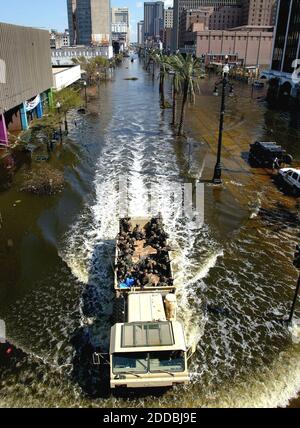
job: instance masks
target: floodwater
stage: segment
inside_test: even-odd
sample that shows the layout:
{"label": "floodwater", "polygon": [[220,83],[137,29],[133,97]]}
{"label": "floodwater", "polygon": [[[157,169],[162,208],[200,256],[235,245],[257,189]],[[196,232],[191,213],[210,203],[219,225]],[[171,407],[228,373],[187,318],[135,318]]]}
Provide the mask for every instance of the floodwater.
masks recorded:
{"label": "floodwater", "polygon": [[[53,197],[40,197],[19,192],[23,171],[18,171],[12,188],[0,194],[0,207],[3,223],[0,232],[0,317],[6,321],[8,339],[22,351],[14,363],[0,368],[0,406],[165,407],[199,407],[286,406],[300,389],[300,345],[281,320],[287,316],[292,300],[297,274],[292,265],[294,247],[299,238],[298,200],[283,194],[273,181],[269,171],[250,168],[246,161],[248,144],[256,139],[279,141],[300,162],[298,118],[270,110],[260,98],[264,94],[257,90],[251,100],[248,86],[236,83],[234,97],[229,99],[225,122],[223,153],[223,187],[210,185],[215,159],[220,99],[212,96],[214,77],[201,81],[201,93],[194,106],[189,106],[186,123],[187,139],[177,139],[170,126],[171,110],[159,108],[158,81],[145,72],[137,59],[133,64],[128,60],[116,71],[114,81],[101,86],[99,98],[91,99],[89,105],[91,113],[85,116],[70,114],[70,133],[68,143],[52,155],[51,164],[63,170],[66,182],[63,192]],[[111,262],[118,225],[118,185],[120,177],[127,177],[130,215],[147,215],[148,190],[151,183],[153,196],[161,203],[161,209],[174,252],[175,277],[179,292],[180,306],[179,313],[184,321],[189,341],[199,340],[197,351],[191,363],[192,382],[189,386],[176,388],[162,393],[146,392],[138,396],[118,397],[106,392],[103,384],[95,379],[95,373],[85,367],[77,352],[85,339],[87,329],[94,332],[93,340],[103,348],[107,347],[113,300]],[[204,182],[204,224],[200,225],[193,219],[182,218],[175,199],[167,196],[178,183],[194,183]],[[7,248],[7,240],[12,240],[14,247]],[[123,80],[127,77],[138,77],[137,81]],[[300,317],[299,305],[296,314]]]}

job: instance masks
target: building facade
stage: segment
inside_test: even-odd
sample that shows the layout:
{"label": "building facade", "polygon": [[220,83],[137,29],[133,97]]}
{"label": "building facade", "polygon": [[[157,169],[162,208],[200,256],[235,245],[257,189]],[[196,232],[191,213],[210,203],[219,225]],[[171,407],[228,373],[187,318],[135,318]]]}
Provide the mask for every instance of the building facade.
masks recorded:
{"label": "building facade", "polygon": [[290,95],[300,101],[300,72],[296,72],[300,67],[300,0],[281,0],[278,6],[277,17],[272,58],[270,70],[262,74],[270,80],[270,94],[276,98],[286,95]]}
{"label": "building facade", "polygon": [[170,7],[166,9],[164,11],[164,28],[173,28],[173,8]]}
{"label": "building facade", "polygon": [[277,4],[277,0],[245,0],[243,7],[243,24],[245,25],[264,26],[275,25]]}
{"label": "building facade", "polygon": [[142,46],[144,43],[144,21],[139,21],[137,24],[137,42],[139,46]]}
{"label": "building facade", "polygon": [[169,7],[168,9],[165,9],[164,14],[164,27],[163,42],[163,46],[166,51],[171,51],[172,41],[173,21],[173,8]]}
{"label": "building facade", "polygon": [[173,42],[173,50],[175,50],[183,44],[180,40],[180,28],[183,26],[181,20],[186,18],[181,16],[184,10],[203,11],[203,8],[210,8],[209,17],[209,30],[225,30],[241,26],[261,26],[263,27],[275,25],[278,0],[174,0],[174,19]]}
{"label": "building facade", "polygon": [[229,62],[240,67],[257,67],[269,64],[272,50],[273,36],[273,27],[242,27],[230,30],[203,30],[203,24],[193,24],[191,33],[186,32],[185,43],[185,49],[190,52],[195,53],[197,57],[204,57],[206,65],[213,63],[220,63],[224,62],[225,56],[229,55]]}
{"label": "building facade", "polygon": [[72,46],[81,45],[88,46],[92,45],[97,46],[106,46],[111,45],[111,15],[110,0],[67,0],[68,16],[70,39],[70,43]]}
{"label": "building facade", "polygon": [[109,59],[113,57],[113,50],[112,46],[92,46],[88,47],[82,46],[76,46],[78,47],[73,47],[51,50],[51,61],[53,66],[69,66],[74,64],[73,59],[81,57],[84,57],[88,59],[94,58],[98,56],[102,56]]}
{"label": "building facade", "polygon": [[51,30],[50,35],[50,48],[53,49],[59,49],[65,47],[69,47],[70,45],[70,40],[69,31],[67,30],[66,29],[64,33],[57,32],[56,30]]}
{"label": "building facade", "polygon": [[130,22],[129,13],[129,9],[126,7],[122,7],[124,8],[113,8],[111,9],[112,13],[112,18],[111,20],[112,24],[121,23],[125,24],[129,27]]}
{"label": "building facade", "polygon": [[116,52],[126,50],[130,43],[130,23],[129,8],[112,8],[111,12],[112,32],[112,40]]}
{"label": "building facade", "polygon": [[144,2],[144,42],[150,45],[154,41],[163,39],[164,21],[164,2],[160,1],[154,2]]}
{"label": "building facade", "polygon": [[59,91],[65,88],[70,86],[81,79],[81,66],[79,65],[73,65],[69,67],[52,67],[53,81],[53,90],[55,91]]}
{"label": "building facade", "polygon": [[[177,50],[180,44],[179,42],[179,38],[180,18],[184,9],[189,10],[196,10],[202,7],[213,7],[216,12],[221,8],[226,7],[230,7],[237,8],[242,17],[242,9],[244,0],[174,0],[173,32],[172,43],[172,50],[175,51]],[[218,25],[220,20],[222,24],[222,29],[226,29],[225,22],[223,26],[223,18],[219,18],[218,19]],[[236,26],[235,22],[232,27]]]}
{"label": "building facade", "polygon": [[48,31],[0,23],[0,141],[1,144],[7,144],[8,140],[8,132],[14,130],[27,129],[29,121],[36,117],[42,117],[44,107],[52,103],[52,75],[50,55],[49,36]]}

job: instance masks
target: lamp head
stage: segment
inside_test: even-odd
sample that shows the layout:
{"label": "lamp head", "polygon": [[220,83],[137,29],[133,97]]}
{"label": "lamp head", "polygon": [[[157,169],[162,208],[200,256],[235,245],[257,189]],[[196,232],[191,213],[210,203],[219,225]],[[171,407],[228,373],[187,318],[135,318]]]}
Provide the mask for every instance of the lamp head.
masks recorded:
{"label": "lamp head", "polygon": [[225,64],[223,68],[223,74],[228,74],[230,70],[230,68],[228,64]]}

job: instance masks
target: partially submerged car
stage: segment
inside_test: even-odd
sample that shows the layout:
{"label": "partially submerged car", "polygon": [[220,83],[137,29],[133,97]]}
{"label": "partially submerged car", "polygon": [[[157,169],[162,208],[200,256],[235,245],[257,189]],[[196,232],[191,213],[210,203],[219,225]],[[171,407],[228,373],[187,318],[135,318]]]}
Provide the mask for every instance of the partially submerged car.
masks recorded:
{"label": "partially submerged car", "polygon": [[300,192],[300,169],[290,168],[283,168],[279,170],[278,175],[280,180],[291,192],[294,196],[297,196]]}
{"label": "partially submerged car", "polygon": [[266,142],[256,141],[255,143],[250,145],[250,150],[248,159],[251,166],[263,167],[268,168],[279,168],[284,164],[291,164],[293,160],[292,156],[285,151],[282,147],[275,142]]}

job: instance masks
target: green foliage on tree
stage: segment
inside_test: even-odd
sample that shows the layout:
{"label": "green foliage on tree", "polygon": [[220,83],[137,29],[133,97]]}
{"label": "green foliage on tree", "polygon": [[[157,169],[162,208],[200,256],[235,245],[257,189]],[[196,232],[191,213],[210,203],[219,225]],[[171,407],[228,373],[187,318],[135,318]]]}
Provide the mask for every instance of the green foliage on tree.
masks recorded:
{"label": "green foliage on tree", "polygon": [[87,83],[91,85],[94,84],[100,80],[107,80],[108,76],[108,71],[111,67],[111,61],[104,57],[100,56],[97,56],[93,58],[89,58],[83,57],[73,58],[72,60],[74,64],[80,64],[81,68],[86,74],[87,79]]}
{"label": "green foliage on tree", "polygon": [[176,110],[176,98],[174,98],[179,91],[182,93],[182,101],[180,119],[178,130],[178,135],[182,134],[185,116],[187,101],[194,102],[195,100],[195,94],[198,89],[199,91],[199,85],[198,80],[205,75],[202,65],[201,60],[189,54],[185,56],[178,54],[170,57],[168,63],[169,68],[174,74],[173,81],[173,120],[175,124],[176,111],[174,114],[174,104]]}
{"label": "green foliage on tree", "polygon": [[68,87],[56,92],[54,92],[54,104],[55,110],[58,102],[59,102],[60,106],[60,111],[62,114],[66,114],[69,110],[76,108],[82,105],[82,99],[79,91],[71,87]]}

